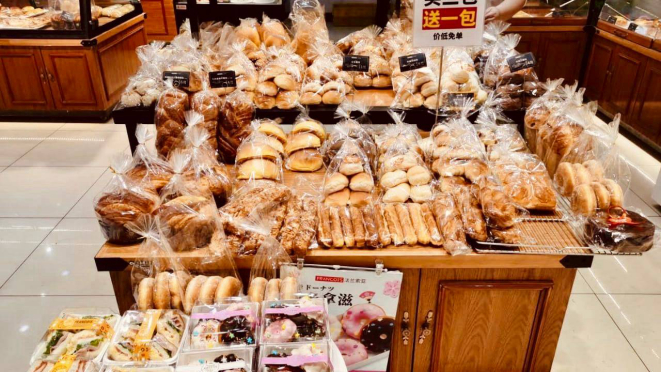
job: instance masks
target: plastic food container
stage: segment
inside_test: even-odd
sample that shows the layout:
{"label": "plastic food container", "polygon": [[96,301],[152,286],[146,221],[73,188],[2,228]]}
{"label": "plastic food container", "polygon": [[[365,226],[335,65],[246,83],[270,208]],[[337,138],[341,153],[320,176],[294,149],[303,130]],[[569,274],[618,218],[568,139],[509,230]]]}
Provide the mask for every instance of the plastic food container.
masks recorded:
{"label": "plastic food container", "polygon": [[104,358],[104,364],[108,366],[143,365],[147,362],[150,367],[174,365],[184,344],[183,340],[188,331],[189,323],[189,317],[179,310],[148,310],[146,311],[127,311],[122,318]]}
{"label": "plastic food container", "polygon": [[174,368],[170,366],[152,367],[138,367],[131,365],[125,365],[107,366],[105,364],[101,372],[175,372]]}
{"label": "plastic food container", "polygon": [[[66,372],[98,372],[99,370],[97,365],[98,364],[91,360],[75,360]],[[55,366],[55,362],[52,362],[44,360],[36,360],[31,366],[28,372],[44,372],[51,371],[54,366]]]}
{"label": "plastic food container", "polygon": [[99,308],[69,308],[64,310],[53,321],[35,349],[30,360],[32,366],[38,361],[56,362],[64,355],[75,355],[78,361],[93,361],[100,363],[113,335],[120,318],[118,314],[109,309]]}
{"label": "plastic food container", "polygon": [[290,367],[296,370],[300,369],[308,371],[323,372],[329,372],[333,371],[330,359],[330,349],[327,342],[323,341],[322,342],[306,343],[291,343],[285,344],[263,345],[261,348],[258,371],[263,372],[275,372],[283,370],[291,370],[284,367]]}
{"label": "plastic food container", "polygon": [[179,357],[176,370],[178,372],[192,372],[223,371],[239,371],[252,372],[253,359],[255,354],[255,347],[242,347],[219,350],[195,351],[182,353]]}
{"label": "plastic food container", "polygon": [[328,339],[329,335],[328,313],[326,299],[322,298],[314,298],[305,297],[295,300],[265,301],[262,313],[262,333],[260,341],[263,344],[314,341]]}
{"label": "plastic food container", "polygon": [[194,307],[191,316],[191,323],[186,350],[203,350],[239,346],[253,346],[257,344],[259,333],[259,304],[252,302],[234,302],[215,305],[203,305]]}

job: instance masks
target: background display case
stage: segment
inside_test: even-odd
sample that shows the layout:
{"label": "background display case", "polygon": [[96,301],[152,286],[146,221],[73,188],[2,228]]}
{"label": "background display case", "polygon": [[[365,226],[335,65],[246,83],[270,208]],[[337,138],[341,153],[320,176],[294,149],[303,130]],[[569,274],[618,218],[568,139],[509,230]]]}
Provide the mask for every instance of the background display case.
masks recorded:
{"label": "background display case", "polygon": [[511,21],[513,25],[585,25],[590,7],[590,0],[577,0],[573,1],[561,0],[529,0],[521,11],[517,12]]}
{"label": "background display case", "polygon": [[619,0],[606,0],[599,16],[598,27],[619,37],[633,42],[646,47],[652,47],[655,39],[661,38],[660,27],[659,14],[661,14],[661,2],[653,0],[635,0],[631,1]]}
{"label": "background display case", "polygon": [[139,63],[135,54],[135,48],[146,43],[144,24],[144,15],[140,2],[120,0],[9,0],[1,2],[3,7],[0,13],[0,108],[0,117],[23,117],[28,116],[51,117],[61,117],[102,120],[107,119],[111,109],[117,101],[129,77],[137,70]]}

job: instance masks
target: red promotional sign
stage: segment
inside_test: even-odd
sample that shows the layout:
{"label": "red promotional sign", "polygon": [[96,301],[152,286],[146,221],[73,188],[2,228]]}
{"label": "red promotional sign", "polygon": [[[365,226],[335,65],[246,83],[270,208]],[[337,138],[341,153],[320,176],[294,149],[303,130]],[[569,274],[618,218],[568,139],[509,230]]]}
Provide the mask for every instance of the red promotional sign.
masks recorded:
{"label": "red promotional sign", "polygon": [[472,29],[476,27],[477,23],[476,21],[477,7],[461,7],[459,8],[444,8],[422,9],[422,30],[435,30],[458,29]]}

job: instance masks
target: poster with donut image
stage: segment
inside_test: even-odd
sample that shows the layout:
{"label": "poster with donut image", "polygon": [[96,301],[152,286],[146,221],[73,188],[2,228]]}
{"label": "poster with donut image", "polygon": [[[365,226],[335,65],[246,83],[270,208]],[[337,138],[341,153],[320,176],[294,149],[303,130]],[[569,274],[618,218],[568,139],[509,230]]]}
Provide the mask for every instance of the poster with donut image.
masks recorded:
{"label": "poster with donut image", "polygon": [[293,275],[298,276],[298,291],[327,299],[331,339],[335,342],[345,361],[348,371],[365,372],[387,371],[403,274],[399,271],[379,271],[374,269],[315,265],[306,265],[301,268],[293,264],[281,267],[281,275],[286,276]]}

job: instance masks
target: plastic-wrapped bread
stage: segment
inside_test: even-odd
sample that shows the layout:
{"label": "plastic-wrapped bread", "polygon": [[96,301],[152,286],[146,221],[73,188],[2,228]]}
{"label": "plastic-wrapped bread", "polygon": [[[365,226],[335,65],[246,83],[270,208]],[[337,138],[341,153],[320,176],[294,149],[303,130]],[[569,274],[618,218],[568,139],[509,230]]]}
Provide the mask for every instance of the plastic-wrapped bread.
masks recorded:
{"label": "plastic-wrapped bread", "polygon": [[447,193],[441,193],[433,200],[432,205],[433,212],[440,227],[444,240],[444,249],[453,255],[470,253],[471,249],[466,240],[466,236],[460,212],[455,203],[451,194]]}

